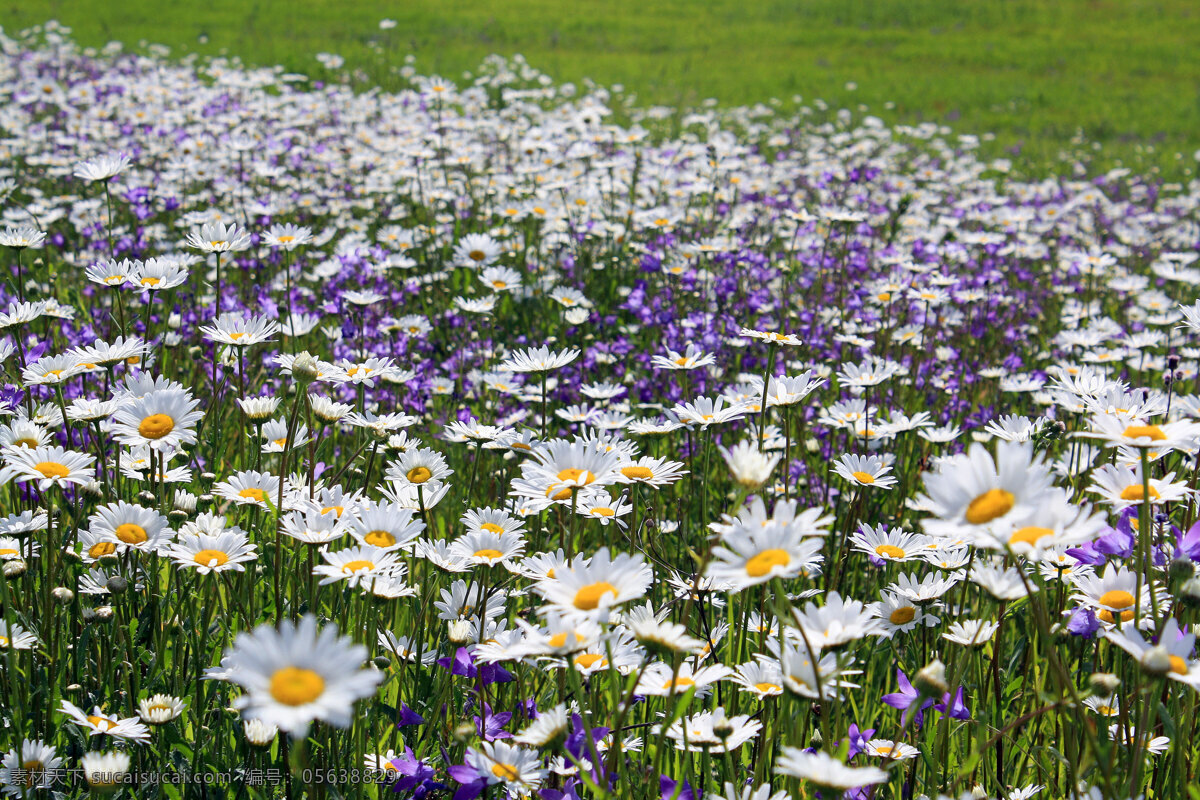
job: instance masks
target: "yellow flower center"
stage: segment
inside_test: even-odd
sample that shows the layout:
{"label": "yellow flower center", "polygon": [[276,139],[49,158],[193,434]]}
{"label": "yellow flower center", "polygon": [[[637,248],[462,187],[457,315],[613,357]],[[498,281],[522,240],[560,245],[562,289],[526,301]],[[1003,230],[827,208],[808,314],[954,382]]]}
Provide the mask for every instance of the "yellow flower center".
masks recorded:
{"label": "yellow flower center", "polygon": [[1118,611],[1122,623],[1131,620],[1134,616],[1134,610],[1135,600],[1132,594],[1124,590],[1110,590],[1102,595],[1099,599],[1099,604],[1108,607],[1098,611],[1097,616],[1102,620],[1109,623],[1114,623],[1117,619],[1112,610]]}
{"label": "yellow flower center", "polygon": [[88,551],[89,558],[98,558],[112,554],[116,551],[116,547],[115,543],[109,542],[101,542],[92,546]]}
{"label": "yellow flower center", "polygon": [[969,504],[965,516],[968,523],[976,525],[982,525],[1004,516],[1014,507],[1015,499],[1013,494],[1003,489],[991,489],[972,500]]}
{"label": "yellow flower center", "polygon": [[321,696],[325,688],[325,680],[314,671],[295,667],[286,667],[274,672],[270,682],[270,694],[277,702],[290,706],[301,706],[312,702]]}
{"label": "yellow flower center", "polygon": [[113,720],[99,716],[88,716],[87,719],[92,725],[104,731],[108,731],[117,727],[117,723]]}
{"label": "yellow flower center", "polygon": [[591,667],[598,661],[600,661],[602,665],[606,662],[601,654],[586,653],[576,657],[574,662],[578,665],[586,669]]}
{"label": "yellow flower center", "polygon": [[125,544],[139,544],[147,541],[148,537],[145,529],[138,525],[131,523],[126,523],[117,527],[114,532],[116,537]]}
{"label": "yellow flower center", "polygon": [[37,439],[33,437],[27,437],[25,438],[17,439],[12,442],[13,446],[31,449],[37,447],[38,443]]}
{"label": "yellow flower center", "polygon": [[211,549],[203,549],[196,552],[193,557],[195,563],[201,566],[210,567],[221,566],[225,564],[229,561],[228,555],[223,551]]}
{"label": "yellow flower center", "polygon": [[338,519],[344,511],[344,506],[328,506],[322,508],[321,513],[322,516],[328,513],[333,512]]}
{"label": "yellow flower center", "polygon": [[481,530],[497,534],[503,533],[503,528],[499,525],[489,522],[487,522],[480,525]]}
{"label": "yellow flower center", "polygon": [[24,781],[24,786],[32,788],[42,777],[42,775],[45,771],[45,765],[41,760],[35,759],[31,759],[23,762],[21,766],[26,773]]}
{"label": "yellow flower center", "polygon": [[561,632],[552,635],[549,640],[550,645],[555,648],[560,648],[566,645],[568,637],[568,632]]}
{"label": "yellow flower center", "polygon": [[379,547],[389,547],[394,545],[397,541],[394,535],[385,530],[377,529],[369,532],[362,539],[367,543]]}
{"label": "yellow flower center", "polygon": [[622,467],[621,472],[625,477],[636,480],[651,480],[654,476],[652,470],[646,467],[639,466]]}
{"label": "yellow flower center", "polygon": [[1042,538],[1053,535],[1054,531],[1049,528],[1033,526],[1029,526],[1020,529],[1013,533],[1009,540],[1009,544],[1013,545],[1021,543],[1034,545]]}
{"label": "yellow flower center", "polygon": [[486,259],[486,254],[483,250],[476,249],[469,252],[468,255],[469,258],[474,261],[482,261]]}
{"label": "yellow flower center", "polygon": [[159,440],[174,430],[174,421],[169,415],[159,413],[151,415],[142,420],[138,427],[138,431],[141,436],[147,439]]}
{"label": "yellow flower center", "polygon": [[1158,426],[1152,425],[1135,425],[1126,427],[1123,433],[1123,438],[1148,438],[1155,441],[1163,440],[1167,438],[1164,432]]}
{"label": "yellow flower center", "polygon": [[519,776],[519,772],[513,764],[497,763],[491,769],[492,773],[497,777],[505,781],[513,781],[517,780]]}
{"label": "yellow flower center", "polygon": [[906,606],[895,609],[889,616],[889,621],[895,625],[904,625],[912,622],[916,615],[915,609],[910,606]]}
{"label": "yellow flower center", "polygon": [[775,567],[785,567],[790,564],[791,556],[783,549],[768,549],[759,553],[746,562],[745,569],[748,575],[752,577],[761,577],[767,574]]}
{"label": "yellow flower center", "polygon": [[1171,666],[1170,671],[1176,674],[1183,675],[1187,675],[1189,670],[1185,661],[1182,657],[1175,655],[1170,655],[1169,659]]}
{"label": "yellow flower center", "polygon": [[1099,604],[1118,610],[1129,608],[1135,604],[1135,600],[1132,594],[1123,590],[1111,590],[1103,594],[1099,599]]}
{"label": "yellow flower center", "polygon": [[19,551],[14,548],[0,548],[0,557],[8,556],[12,556],[19,555]]}
{"label": "yellow flower center", "polygon": [[559,472],[557,475],[558,480],[571,483],[577,485],[584,485],[589,484],[596,478],[593,474],[586,470],[574,468],[568,468]]}
{"label": "yellow flower center", "polygon": [[602,581],[584,586],[576,592],[573,603],[576,608],[582,610],[593,610],[598,608],[604,595],[608,594],[617,595],[617,589],[610,583]]}
{"label": "yellow flower center", "polygon": [[690,677],[684,676],[680,676],[672,680],[667,680],[661,688],[669,690],[675,688],[695,686],[695,680]]}
{"label": "yellow flower center", "polygon": [[474,553],[475,557],[487,559],[498,559],[503,557],[503,553],[495,549],[486,548],[478,550]]}
{"label": "yellow flower center", "polygon": [[875,482],[875,478],[872,474],[861,471],[855,471],[851,474],[858,482],[865,484],[872,484]]}
{"label": "yellow flower center", "polygon": [[410,469],[405,475],[411,483],[418,484],[426,482],[432,478],[432,473],[427,467],[420,466]]}
{"label": "yellow flower center", "polygon": [[[1128,501],[1144,501],[1145,497],[1144,492],[1145,487],[1141,484],[1135,484],[1126,487],[1120,494],[1120,499]],[[1152,499],[1158,499],[1161,495],[1155,487],[1150,486],[1150,495]]]}
{"label": "yellow flower center", "polygon": [[141,278],[140,283],[145,286],[157,286],[161,281],[159,278],[150,276]]}
{"label": "yellow flower center", "polygon": [[368,571],[372,570],[376,567],[372,561],[359,559],[345,563],[342,567],[342,572],[346,574],[351,574],[362,571]]}
{"label": "yellow flower center", "polygon": [[888,544],[882,544],[875,548],[876,554],[884,557],[898,559],[905,558],[907,554],[902,548]]}
{"label": "yellow flower center", "polygon": [[754,686],[758,691],[764,694],[774,693],[782,691],[782,687],[776,684],[768,682],[757,682]]}
{"label": "yellow flower center", "polygon": [[615,511],[611,508],[607,507],[593,507],[589,513],[594,516],[607,517],[611,517],[615,515]]}
{"label": "yellow flower center", "polygon": [[69,468],[62,464],[55,462],[45,461],[47,462],[40,462],[34,466],[34,469],[40,473],[46,478],[64,478],[68,476],[70,472]]}
{"label": "yellow flower center", "polygon": [[239,497],[251,499],[259,502],[263,502],[265,498],[265,493],[263,489],[252,487],[243,489],[239,493]]}

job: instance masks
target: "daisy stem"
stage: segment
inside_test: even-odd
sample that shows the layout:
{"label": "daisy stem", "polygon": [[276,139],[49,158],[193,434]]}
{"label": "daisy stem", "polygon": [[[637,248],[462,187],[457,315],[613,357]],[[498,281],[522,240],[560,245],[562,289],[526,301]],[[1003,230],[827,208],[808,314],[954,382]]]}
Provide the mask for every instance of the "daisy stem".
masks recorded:
{"label": "daisy stem", "polygon": [[105,179],[103,182],[105,193],[108,218],[108,223],[106,227],[106,235],[111,256],[115,259],[115,248],[112,235],[113,225],[113,212],[109,180]]}
{"label": "daisy stem", "polygon": [[[1143,501],[1140,509],[1137,538],[1139,567],[1135,570],[1137,578],[1135,596],[1134,623],[1135,629],[1141,618],[1141,601],[1144,576],[1153,566],[1150,562],[1150,538],[1153,533],[1153,517],[1150,490],[1150,474],[1149,451],[1145,448],[1139,448],[1142,476],[1142,485]],[[1152,597],[1152,614],[1157,612],[1157,598]],[[1153,597],[1155,591],[1153,581],[1150,581],[1150,588]]]}
{"label": "daisy stem", "polygon": [[[10,690],[9,697],[13,702],[15,713],[10,717],[14,739],[19,745],[23,740],[23,725],[26,718],[24,711],[24,697],[22,689],[27,685],[27,681],[19,679],[20,672],[14,662],[15,647],[9,646],[4,649],[6,664],[6,687]],[[7,635],[10,640],[14,637],[15,623],[12,602],[9,591],[9,578],[0,571],[0,601],[3,605],[3,614]]]}
{"label": "daisy stem", "polygon": [[767,363],[763,378],[763,387],[760,402],[760,409],[761,419],[758,432],[758,451],[762,451],[766,425],[768,420],[768,414],[767,397],[769,382],[773,374],[774,365],[777,349],[775,345],[768,343],[768,352]]}

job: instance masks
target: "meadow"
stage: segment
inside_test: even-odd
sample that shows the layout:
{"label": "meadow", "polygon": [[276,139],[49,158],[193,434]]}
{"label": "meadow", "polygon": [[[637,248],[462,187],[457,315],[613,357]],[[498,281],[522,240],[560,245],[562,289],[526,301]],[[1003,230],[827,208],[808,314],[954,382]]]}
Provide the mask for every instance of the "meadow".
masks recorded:
{"label": "meadow", "polygon": [[[485,55],[466,78],[405,65],[400,44],[369,57],[403,65],[377,88],[325,44],[308,60],[274,66],[82,41],[54,24],[0,39],[0,528],[0,789],[10,797],[543,799],[766,800],[907,798],[1120,800],[1197,797],[1200,563],[1200,182],[1055,156],[1035,175],[984,149],[985,134],[821,104],[647,107],[601,85],[562,82],[523,59]],[[991,3],[981,20],[1026,6]]]}
{"label": "meadow", "polygon": [[[598,3],[515,0],[501,4],[484,0],[331,3],[326,0],[217,0],[202,4],[166,4],[140,0],[40,0],[19,3],[9,0],[0,21],[9,33],[52,18],[70,26],[83,45],[159,43],[176,53],[230,54],[258,66],[279,64],[316,77],[325,74],[313,55],[325,51],[343,57],[362,87],[402,85],[394,72],[404,55],[415,54],[418,71],[457,80],[492,54],[520,55],[556,80],[623,86],[637,105],[660,104],[673,110],[698,106],[710,99],[729,107],[776,100],[788,108],[822,99],[834,108],[863,106],[892,123],[939,122],[963,134],[995,134],[996,143],[983,143],[988,156],[1014,154],[1018,169],[1035,174],[1072,169],[1059,153],[1077,153],[1101,169],[1121,165],[1145,172],[1159,169],[1172,181],[1194,175],[1200,116],[1200,9],[1186,0],[1021,0],[948,2],[944,0],[821,0],[760,2],[673,0],[650,4],[626,0]],[[397,27],[381,32],[378,22],[392,18]]]}

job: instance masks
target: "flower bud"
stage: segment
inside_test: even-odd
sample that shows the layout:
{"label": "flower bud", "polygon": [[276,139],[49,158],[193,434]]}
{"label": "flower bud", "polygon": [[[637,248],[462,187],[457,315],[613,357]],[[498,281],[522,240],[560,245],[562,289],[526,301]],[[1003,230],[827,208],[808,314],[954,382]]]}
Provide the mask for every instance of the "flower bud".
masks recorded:
{"label": "flower bud", "polygon": [[935,659],[919,671],[914,678],[912,684],[920,694],[927,697],[942,698],[949,690],[945,674],[945,666],[940,660]]}
{"label": "flower bud", "polygon": [[7,579],[12,579],[24,575],[27,569],[27,563],[22,559],[17,558],[4,563],[3,570],[4,577]]}
{"label": "flower bud", "polygon": [[454,620],[449,622],[448,629],[448,635],[451,642],[457,645],[465,644],[469,642],[471,633],[471,627],[469,622],[464,620]]}
{"label": "flower bud", "polygon": [[1180,588],[1180,600],[1186,605],[1193,607],[1200,607],[1200,576],[1194,576],[1186,581]]}
{"label": "flower bud", "polygon": [[106,585],[107,590],[112,594],[120,594],[125,592],[128,588],[128,583],[127,579],[119,575],[114,575],[107,580]]}
{"label": "flower bud", "polygon": [[55,601],[65,606],[70,604],[74,598],[74,592],[70,589],[66,587],[57,587],[52,590],[52,595]]}
{"label": "flower bud", "polygon": [[307,385],[317,379],[319,372],[316,358],[306,351],[297,355],[294,360],[292,366],[292,374],[294,379],[299,383]]}
{"label": "flower bud", "polygon": [[1097,672],[1090,676],[1090,682],[1092,690],[1095,694],[1107,697],[1114,694],[1121,684],[1120,678],[1114,674]]}
{"label": "flower bud", "polygon": [[271,745],[278,733],[278,729],[275,725],[269,724],[257,719],[252,719],[244,721],[244,732],[248,743],[255,747],[266,747]]}
{"label": "flower bud", "polygon": [[197,497],[191,493],[181,490],[177,490],[174,495],[173,501],[174,509],[186,513],[191,513],[196,511],[197,505]]}
{"label": "flower bud", "polygon": [[1168,570],[1169,575],[1172,580],[1186,580],[1194,575],[1195,571],[1194,566],[1189,558],[1174,558],[1170,563]]}

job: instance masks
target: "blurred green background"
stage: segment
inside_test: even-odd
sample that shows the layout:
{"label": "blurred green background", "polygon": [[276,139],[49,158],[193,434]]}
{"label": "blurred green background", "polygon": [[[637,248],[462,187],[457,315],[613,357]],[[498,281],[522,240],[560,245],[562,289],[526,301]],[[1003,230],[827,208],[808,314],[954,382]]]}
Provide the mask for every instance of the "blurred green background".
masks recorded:
{"label": "blurred green background", "polygon": [[[253,64],[279,64],[314,76],[322,70],[312,56],[321,51],[336,53],[386,86],[406,53],[414,53],[418,71],[458,79],[490,53],[519,54],[560,81],[589,77],[603,84],[621,84],[643,104],[694,105],[709,97],[727,105],[800,97],[853,108],[862,105],[890,121],[936,120],[962,133],[996,133],[993,155],[1020,145],[1019,165],[1050,165],[1078,133],[1101,145],[1096,164],[1159,168],[1174,177],[1193,173],[1200,141],[1200,1],[1187,0],[689,0],[569,2],[565,0],[353,0],[210,0],[182,3],[159,0],[0,0],[0,22],[9,33],[52,18],[73,28],[77,39],[87,45],[146,41],[168,45],[176,52],[229,53]],[[387,17],[399,24],[383,32],[378,22]],[[382,59],[370,42],[380,42],[387,57]]]}

